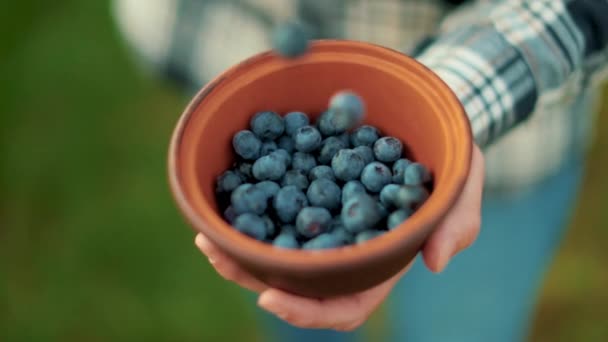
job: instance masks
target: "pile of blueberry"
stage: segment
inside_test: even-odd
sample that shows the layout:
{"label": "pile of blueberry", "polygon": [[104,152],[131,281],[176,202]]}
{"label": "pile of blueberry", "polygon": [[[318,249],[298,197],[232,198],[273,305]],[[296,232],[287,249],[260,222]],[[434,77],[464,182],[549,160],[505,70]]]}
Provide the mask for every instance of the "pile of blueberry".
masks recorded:
{"label": "pile of blueberry", "polygon": [[431,176],[426,167],[403,157],[403,143],[394,137],[384,136],[374,127],[365,125],[354,128],[362,121],[364,106],[360,98],[352,92],[340,92],[331,99],[329,109],[321,114],[313,126],[307,114],[300,112],[290,112],[283,117],[272,111],[259,112],[250,120],[250,130],[241,130],[233,136],[232,144],[238,158],[233,167],[218,177],[216,192],[224,217],[234,228],[247,235],[283,248],[324,249],[364,242],[395,228],[413,214],[428,199]]}

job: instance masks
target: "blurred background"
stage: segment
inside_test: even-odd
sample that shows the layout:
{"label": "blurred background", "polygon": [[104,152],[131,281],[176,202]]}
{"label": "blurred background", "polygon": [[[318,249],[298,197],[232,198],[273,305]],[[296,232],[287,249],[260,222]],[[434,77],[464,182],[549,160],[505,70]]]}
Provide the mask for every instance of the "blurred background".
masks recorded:
{"label": "blurred background", "polygon": [[[254,317],[256,308],[236,286],[219,279],[193,245],[193,234],[180,217],[168,190],[165,165],[168,142],[173,126],[189,99],[187,95],[140,70],[114,24],[107,1],[9,1],[0,13],[0,108],[0,341],[215,341],[222,337],[232,341],[266,340]],[[567,237],[542,289],[531,341],[599,341],[608,336],[608,247],[608,179],[602,175],[608,165],[608,101],[600,117],[600,136],[593,147],[583,191]],[[382,336],[382,310],[368,324],[370,338]]]}

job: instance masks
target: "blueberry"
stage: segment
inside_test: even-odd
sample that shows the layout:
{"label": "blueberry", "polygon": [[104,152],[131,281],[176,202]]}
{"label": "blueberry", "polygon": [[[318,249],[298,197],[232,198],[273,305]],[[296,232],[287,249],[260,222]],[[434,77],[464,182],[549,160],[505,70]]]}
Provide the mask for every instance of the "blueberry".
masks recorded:
{"label": "blueberry", "polygon": [[272,198],[277,194],[280,189],[280,187],[276,182],[270,181],[263,181],[256,184],[254,185],[264,192],[265,195],[267,199],[271,199]]}
{"label": "blueberry", "polygon": [[332,219],[330,212],[327,209],[318,207],[304,207],[298,214],[296,220],[296,229],[301,236],[308,238],[312,238],[325,232],[326,232]]}
{"label": "blueberry", "polygon": [[285,173],[286,169],[286,165],[281,158],[274,154],[269,154],[271,155],[264,156],[255,161],[252,168],[252,172],[254,177],[259,180],[278,180],[282,178]]}
{"label": "blueberry", "polygon": [[309,117],[305,113],[299,112],[291,112],[284,116],[285,129],[285,133],[289,136],[293,136],[300,127],[308,126],[310,123]]}
{"label": "blueberry", "polygon": [[361,174],[361,183],[365,186],[368,191],[373,192],[380,192],[386,185],[391,183],[392,179],[392,175],[390,169],[385,165],[379,162],[373,162],[365,166]]}
{"label": "blueberry", "polygon": [[252,164],[250,163],[240,163],[237,169],[239,174],[244,182],[249,180],[253,177],[252,172]]}
{"label": "blueberry", "polygon": [[296,150],[303,152],[311,152],[319,148],[321,144],[322,138],[321,134],[315,127],[311,126],[305,126],[299,128],[296,132],[294,136],[295,146]]}
{"label": "blueberry", "polygon": [[334,136],[346,131],[346,129],[342,129],[342,127],[338,127],[339,125],[337,116],[335,112],[329,110],[322,113],[319,117],[317,122],[317,126],[320,132],[326,137]]}
{"label": "blueberry", "polygon": [[351,143],[353,147],[366,146],[371,148],[374,144],[379,138],[379,132],[375,127],[367,125],[363,125],[355,130],[350,137]]}
{"label": "blueberry", "polygon": [[375,156],[377,160],[384,162],[392,162],[398,160],[401,156],[403,147],[401,142],[397,139],[393,137],[384,137],[377,140],[374,144],[373,150]]}
{"label": "blueberry", "polygon": [[253,116],[250,122],[251,129],[260,139],[269,140],[274,140],[283,134],[284,130],[284,123],[282,117],[276,113],[271,111],[263,111],[265,112],[260,112]]}
{"label": "blueberry", "polygon": [[419,207],[426,201],[429,196],[428,192],[425,188],[421,186],[417,186],[401,185],[399,190],[396,195],[395,200],[395,205],[400,208],[408,209],[410,208],[415,209]]}
{"label": "blueberry", "polygon": [[347,231],[344,227],[343,227],[332,230],[330,234],[331,234],[340,241],[344,245],[352,244],[354,241],[354,236]]}
{"label": "blueberry", "polygon": [[231,171],[226,171],[221,175],[217,178],[216,185],[217,183],[216,190],[218,192],[231,192],[240,185],[241,185],[243,181],[241,177],[237,172]]}
{"label": "blueberry", "polygon": [[267,229],[265,220],[259,216],[251,213],[244,213],[236,218],[233,225],[237,230],[249,236],[261,241],[266,238],[266,233]]}
{"label": "blueberry", "polygon": [[274,239],[273,244],[276,247],[288,249],[295,249],[299,248],[299,245],[294,235],[293,234],[289,234],[281,233]]}
{"label": "blueberry", "polygon": [[360,178],[361,172],[365,166],[364,162],[360,155],[354,151],[350,149],[341,149],[332,159],[331,165],[334,172],[336,178],[341,180],[346,181],[354,180]]}
{"label": "blueberry", "polygon": [[271,218],[267,215],[263,215],[262,218],[264,220],[266,227],[266,236],[275,236],[273,235],[277,232],[276,231],[275,225]]}
{"label": "blueberry", "polygon": [[305,174],[308,174],[317,164],[315,159],[313,155],[307,153],[299,152],[295,152],[292,157],[292,169],[301,171]]}
{"label": "blueberry", "polygon": [[406,169],[411,163],[412,162],[407,159],[404,158],[397,160],[393,165],[392,169],[393,173],[393,183],[398,184],[403,184],[405,171]]}
{"label": "blueberry", "polygon": [[419,163],[414,162],[407,166],[404,173],[403,180],[404,185],[423,185],[431,180],[431,175],[428,169],[423,165]]}
{"label": "blueberry", "polygon": [[341,212],[341,216],[343,224],[346,230],[354,234],[373,228],[382,218],[382,214],[379,209],[378,204],[373,198],[367,195],[358,195],[348,200],[344,205]]}
{"label": "blueberry", "polygon": [[350,147],[350,134],[347,132],[345,132],[341,134],[336,136],[336,137],[342,141],[346,149]]}
{"label": "blueberry", "polygon": [[400,186],[396,184],[388,184],[382,188],[379,198],[381,203],[387,208],[391,208],[391,207],[395,206],[396,197],[398,192],[400,188]]}
{"label": "blueberry", "polygon": [[235,134],[232,141],[232,144],[235,152],[244,159],[249,160],[254,160],[259,158],[262,144],[261,140],[252,132],[248,130],[243,130]]}
{"label": "blueberry", "polygon": [[237,216],[237,214],[232,206],[228,206],[224,211],[224,217],[228,223],[233,223]]}
{"label": "blueberry", "polygon": [[280,55],[287,58],[294,58],[303,54],[307,51],[310,37],[309,33],[305,26],[297,22],[287,22],[281,24],[274,28],[272,36],[272,45],[274,50]]}
{"label": "blueberry", "polygon": [[372,230],[368,230],[360,232],[356,235],[355,240],[356,244],[361,244],[372,239],[377,237],[385,233],[384,231]]}
{"label": "blueberry", "polygon": [[364,161],[366,165],[375,161],[374,156],[372,148],[371,148],[367,146],[358,146],[353,149],[353,151],[354,151],[360,155]]}
{"label": "blueberry", "polygon": [[341,193],[340,187],[332,181],[327,179],[317,179],[312,182],[309,187],[307,192],[307,196],[309,203],[313,206],[318,207],[322,207],[331,210],[337,209],[340,205]]}
{"label": "blueberry", "polygon": [[309,177],[310,181],[313,181],[319,179],[327,179],[335,182],[336,179],[332,168],[326,165],[319,165],[315,167],[309,172]]}
{"label": "blueberry", "polygon": [[411,210],[407,209],[400,209],[393,212],[388,216],[387,225],[389,230],[391,230],[395,228],[405,221],[405,220],[411,216],[412,212]]}
{"label": "blueberry", "polygon": [[304,191],[308,188],[309,184],[308,178],[301,171],[297,170],[290,170],[286,172],[281,181],[281,184],[283,187],[291,185],[296,186],[300,190]]}
{"label": "blueberry", "polygon": [[376,200],[376,201],[378,208],[379,213],[382,219],[388,216],[389,215],[389,211],[387,207],[382,204],[378,199],[376,195],[376,198],[373,199]]}
{"label": "blueberry", "polygon": [[264,156],[269,154],[277,150],[278,146],[277,145],[274,141],[263,141],[262,144],[260,151],[260,156]]}
{"label": "blueberry", "polygon": [[342,204],[345,204],[348,200],[357,195],[362,194],[366,194],[366,190],[362,183],[359,181],[355,180],[347,182],[343,187],[342,190]]}
{"label": "blueberry", "polygon": [[251,184],[247,183],[241,185],[234,190],[231,195],[231,204],[237,214],[252,213],[260,215],[264,213],[267,207],[267,198],[265,193],[261,189]]}
{"label": "blueberry", "polygon": [[329,110],[335,113],[335,120],[336,126],[340,131],[345,131],[353,127],[362,120],[365,109],[362,99],[354,93],[349,91],[341,91],[330,98]]}
{"label": "blueberry", "polygon": [[287,224],[289,225],[283,225],[281,228],[281,234],[289,234],[295,236],[296,236],[296,229],[294,225],[293,225]]}
{"label": "blueberry", "polygon": [[277,150],[271,153],[272,154],[273,154],[280,158],[286,166],[287,167],[289,167],[291,164],[291,157],[290,153],[283,149],[277,149]]}
{"label": "blueberry", "polygon": [[295,142],[291,136],[283,135],[278,140],[277,145],[279,149],[282,149],[286,151],[290,154],[294,152],[295,148]]}
{"label": "blueberry", "polygon": [[287,223],[293,222],[298,214],[304,207],[308,206],[308,201],[305,194],[295,186],[285,186],[279,190],[273,201],[273,206],[278,217],[282,222]]}
{"label": "blueberry", "polygon": [[337,237],[332,234],[324,233],[310,240],[302,245],[302,249],[310,250],[327,249],[336,248],[342,246],[342,241]]}
{"label": "blueberry", "polygon": [[337,137],[329,137],[322,141],[320,150],[318,158],[319,163],[324,164],[330,164],[332,159],[336,153],[342,149],[347,148],[347,145],[341,140]]}

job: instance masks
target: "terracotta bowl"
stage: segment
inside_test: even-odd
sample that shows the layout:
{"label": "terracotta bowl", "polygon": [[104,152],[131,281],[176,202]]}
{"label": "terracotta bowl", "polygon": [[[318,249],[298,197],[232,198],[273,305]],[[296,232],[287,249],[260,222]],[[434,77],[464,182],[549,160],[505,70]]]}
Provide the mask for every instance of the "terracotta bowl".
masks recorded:
{"label": "terracotta bowl", "polygon": [[[257,55],[226,71],[204,87],[192,100],[177,123],[170,145],[168,164],[170,186],[179,209],[195,230],[203,233],[223,251],[254,276],[274,287],[305,296],[321,298],[347,294],[370,288],[393,276],[411,261],[423,245],[426,239],[453,204],[461,191],[469,170],[472,148],[472,137],[468,120],[454,94],[435,74],[413,59],[395,51],[367,43],[348,41],[316,41],[308,54],[295,60],[284,60],[269,52]],[[270,109],[283,114],[295,110],[307,112],[314,118],[327,107],[329,99],[336,91],[350,89],[361,95],[368,107],[364,123],[376,126],[385,134],[394,136],[404,141],[407,157],[428,165],[434,177],[433,191],[427,202],[409,219],[396,229],[364,244],[320,251],[284,250],[248,237],[232,228],[221,216],[214,196],[215,178],[232,165],[234,156],[230,141],[235,132],[247,128],[254,112]]]}

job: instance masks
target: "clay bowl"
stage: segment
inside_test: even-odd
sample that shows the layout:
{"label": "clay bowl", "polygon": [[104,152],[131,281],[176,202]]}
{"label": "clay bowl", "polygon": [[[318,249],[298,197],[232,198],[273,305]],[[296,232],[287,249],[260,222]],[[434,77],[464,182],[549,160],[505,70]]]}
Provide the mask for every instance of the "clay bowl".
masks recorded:
{"label": "clay bowl", "polygon": [[[413,59],[395,51],[367,43],[348,41],[318,41],[313,44],[309,53],[295,60],[285,60],[270,52],[259,54],[226,71],[204,87],[192,100],[177,123],[171,142],[168,162],[169,182],[178,207],[195,231],[202,232],[223,251],[254,276],[274,287],[305,296],[321,298],[347,294],[363,290],[378,284],[397,273],[413,259],[437,224],[451,207],[462,189],[469,171],[472,148],[472,137],[468,120],[458,100],[448,87],[431,71]],[[284,250],[248,237],[232,228],[222,217],[216,202],[214,191],[216,177],[232,165],[234,158],[230,140],[235,132],[248,127],[249,120],[255,112],[270,109],[283,114],[295,110],[307,112],[314,118],[327,107],[329,98],[342,89],[350,89],[361,95],[366,104],[367,112],[364,123],[376,126],[384,133],[401,139],[406,147],[406,156],[429,166],[434,178],[433,192],[425,204],[409,219],[396,229],[364,244],[322,251]]]}

